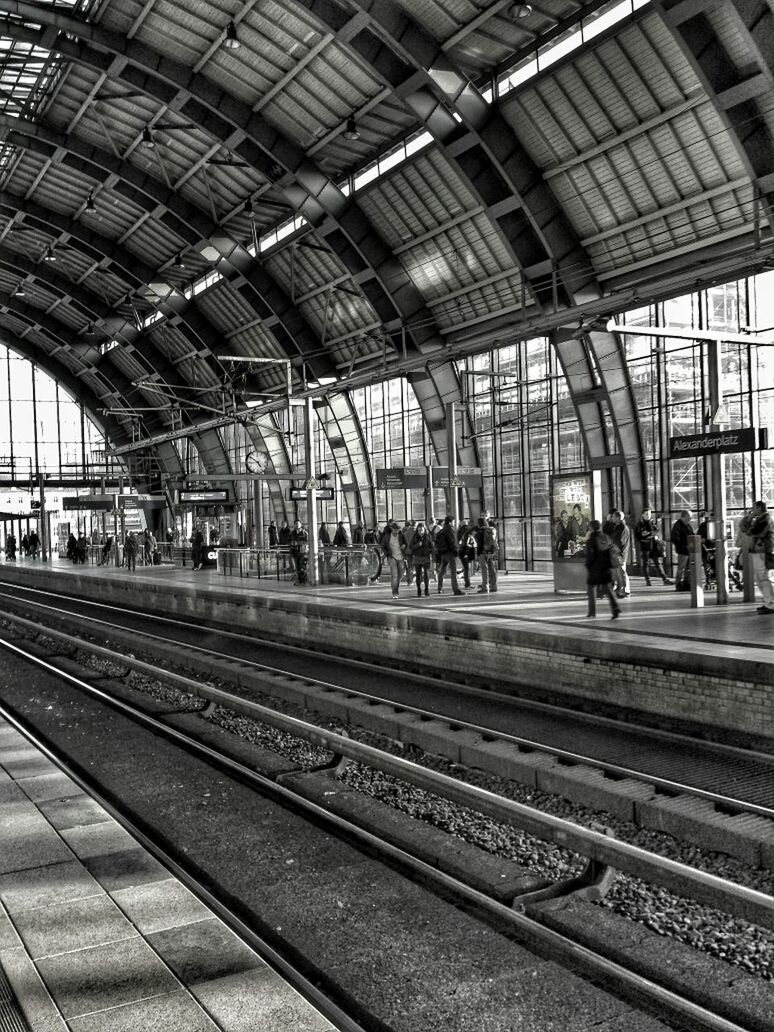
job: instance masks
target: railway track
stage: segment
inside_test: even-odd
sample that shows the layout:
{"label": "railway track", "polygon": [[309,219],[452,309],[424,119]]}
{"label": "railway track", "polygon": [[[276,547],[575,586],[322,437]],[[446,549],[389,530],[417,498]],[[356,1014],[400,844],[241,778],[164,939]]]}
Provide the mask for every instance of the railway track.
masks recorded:
{"label": "railway track", "polygon": [[[540,905],[534,893],[524,898],[529,905],[512,909],[440,871],[436,867],[335,816],[285,784],[280,785],[169,724],[169,720],[148,715],[132,703],[111,696],[109,685],[95,686],[74,674],[57,670],[51,660],[4,639],[0,645],[17,662],[34,665],[43,672],[42,682],[34,677],[34,691],[25,683],[5,690],[5,714],[28,736],[41,740],[49,754],[103,802],[167,866],[184,876],[190,887],[211,905],[224,896],[233,901],[230,907],[219,906],[220,916],[260,952],[282,962],[305,996],[322,984],[330,995],[328,1014],[336,1014],[341,1029],[419,1027],[415,1022],[403,1027],[370,1010],[369,999],[384,1007],[378,986],[366,1000],[358,997],[365,990],[348,982],[345,974],[332,976],[317,957],[289,965],[283,957],[299,955],[299,942],[270,932],[256,935],[255,925],[268,927],[255,899],[237,899],[235,882],[245,893],[244,870],[215,873],[208,865],[223,866],[216,846],[209,856],[196,850],[195,838],[211,843],[215,826],[210,809],[207,828],[181,820],[167,807],[166,786],[159,785],[159,771],[175,772],[170,781],[188,775],[194,794],[209,783],[218,784],[221,801],[233,791],[238,796],[237,809],[244,823],[246,809],[257,808],[274,828],[279,823],[292,839],[296,814],[305,822],[300,837],[307,857],[330,853],[330,835],[368,853],[370,863],[380,864],[377,876],[371,871],[357,879],[358,905],[365,908],[373,924],[365,932],[379,942],[383,899],[363,900],[363,885],[392,879],[396,868],[416,886],[408,892],[410,907],[404,918],[415,926],[418,906],[425,916],[453,899],[456,916],[463,907],[468,919],[483,920],[488,930],[466,935],[477,950],[489,934],[505,935],[497,951],[514,949],[514,939],[541,958],[550,957],[572,971],[608,988],[625,1001],[637,1001],[649,1011],[679,1028],[734,1032],[748,1027],[710,1009],[685,994],[678,993],[546,927],[537,916],[523,912]],[[536,821],[543,831],[553,824],[555,834],[571,846],[605,836],[558,827],[557,822],[539,818],[508,800],[495,800],[469,786],[462,791],[434,772],[412,773],[412,764],[288,716],[245,702],[241,703],[278,726],[361,762],[368,760],[402,776],[417,776],[432,787],[476,801],[527,826]],[[116,736],[147,766],[142,783],[124,784],[108,766],[94,770],[94,741],[106,746],[106,724],[113,744],[109,751],[125,775],[126,765],[115,745]],[[700,892],[708,890],[714,899],[736,900],[774,925],[771,901],[758,894],[702,876],[693,882]],[[210,701],[232,701],[226,693],[156,670],[159,677]],[[691,873],[658,858],[637,857],[637,864],[650,864],[669,880],[672,875],[691,880]],[[243,844],[230,843],[237,867],[244,868],[251,849]],[[352,858],[331,857],[333,872],[347,871]],[[101,647],[98,653],[118,664],[128,662],[124,656]],[[418,886],[435,894],[433,906],[417,898]],[[563,986],[566,993],[575,992],[577,979],[565,975]],[[266,799],[272,807],[288,808],[285,816],[268,816]],[[326,961],[341,969],[342,958],[326,949]],[[325,1007],[318,991],[310,993],[315,1006]],[[464,942],[452,942],[455,956],[466,948]],[[608,842],[620,859],[628,850]],[[224,789],[223,778],[234,779],[235,789]],[[231,828],[232,818],[225,814],[222,830]],[[395,912],[386,915],[394,935]],[[436,971],[437,986],[443,986],[445,975]],[[304,891],[314,891],[314,885],[303,879]],[[389,977],[391,964],[385,959],[384,975]],[[323,883],[332,871],[318,871]],[[352,902],[338,903],[345,913]],[[277,859],[284,861],[285,842]],[[352,938],[353,928],[348,924],[345,932]],[[276,844],[270,843],[270,852],[277,853]],[[127,730],[130,723],[141,731]],[[431,992],[428,982],[421,991]],[[245,792],[254,793],[248,803]]]}
{"label": "railway track", "polygon": [[[364,727],[455,761],[510,778],[637,823],[650,822],[679,837],[681,831],[698,844],[765,866],[774,865],[774,849],[765,848],[769,821],[774,820],[774,755],[636,725],[410,673],[397,673],[363,661],[323,658],[312,650],[263,641],[243,634],[207,629],[168,618],[129,613],[118,617],[119,610],[102,604],[60,598],[52,604],[34,596],[50,594],[26,590],[21,596],[30,618],[44,626],[69,620],[69,628],[81,634],[98,635],[168,663],[257,690],[328,717]],[[697,825],[681,820],[681,800],[699,800]],[[741,817],[761,821],[741,836],[733,832]],[[0,597],[7,607],[19,606],[20,595],[4,592]],[[634,786],[646,786],[654,794],[646,801]],[[269,662],[253,659],[257,647],[268,655]],[[330,676],[319,677],[321,662],[330,668]],[[211,634],[219,646],[200,643]],[[756,826],[763,847],[756,847]],[[78,612],[68,614],[65,607],[73,605]]]}

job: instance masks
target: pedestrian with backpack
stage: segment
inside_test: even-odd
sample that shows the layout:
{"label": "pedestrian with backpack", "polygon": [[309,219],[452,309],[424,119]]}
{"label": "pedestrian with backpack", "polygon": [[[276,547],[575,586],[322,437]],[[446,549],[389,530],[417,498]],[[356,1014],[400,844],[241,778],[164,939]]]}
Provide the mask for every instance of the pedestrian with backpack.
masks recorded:
{"label": "pedestrian with backpack", "polygon": [[481,572],[482,582],[477,594],[497,593],[497,561],[498,541],[497,528],[488,511],[484,511],[479,518],[477,526],[474,533]]}

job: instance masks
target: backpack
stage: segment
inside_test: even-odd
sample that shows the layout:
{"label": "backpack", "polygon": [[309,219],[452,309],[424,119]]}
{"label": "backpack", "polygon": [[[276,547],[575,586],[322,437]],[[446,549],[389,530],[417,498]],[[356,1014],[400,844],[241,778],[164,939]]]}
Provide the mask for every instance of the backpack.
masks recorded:
{"label": "backpack", "polygon": [[486,524],[483,529],[482,538],[482,549],[483,553],[490,554],[495,553],[497,546],[497,533],[496,528],[488,524]]}

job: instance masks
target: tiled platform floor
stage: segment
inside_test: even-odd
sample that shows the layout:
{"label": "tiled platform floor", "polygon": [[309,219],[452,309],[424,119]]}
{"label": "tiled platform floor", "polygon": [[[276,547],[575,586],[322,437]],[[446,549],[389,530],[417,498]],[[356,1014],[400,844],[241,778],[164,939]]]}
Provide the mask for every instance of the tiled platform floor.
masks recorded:
{"label": "tiled platform floor", "polygon": [[87,795],[10,724],[0,721],[0,961],[32,1032],[315,1032],[334,1027],[127,834],[96,801]]}

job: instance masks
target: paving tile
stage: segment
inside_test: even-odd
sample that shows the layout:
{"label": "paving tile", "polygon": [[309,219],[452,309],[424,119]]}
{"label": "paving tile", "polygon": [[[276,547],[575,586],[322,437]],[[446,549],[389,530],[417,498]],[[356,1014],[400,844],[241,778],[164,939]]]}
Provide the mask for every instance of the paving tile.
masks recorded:
{"label": "paving tile", "polygon": [[101,823],[109,819],[109,815],[96,801],[86,794],[80,794],[38,803],[39,809],[57,831]]}
{"label": "paving tile", "polygon": [[0,875],[0,899],[9,913],[13,916],[25,910],[42,907],[102,894],[103,890],[78,860],[73,859],[66,862]]}
{"label": "paving tile", "polygon": [[46,865],[72,859],[72,854],[60,837],[38,812],[14,817],[0,818],[0,873]]}
{"label": "paving tile", "polygon": [[136,938],[42,959],[37,963],[40,975],[65,1018],[70,1018],[125,1005],[179,990],[179,983],[142,939]]}
{"label": "paving tile", "polygon": [[112,893],[119,890],[165,880],[169,877],[169,872],[142,848],[136,847],[129,850],[90,857],[84,860],[84,864],[89,872],[105,890]]}
{"label": "paving tile", "polygon": [[108,896],[104,894],[21,912],[14,917],[16,928],[33,960],[102,944],[135,937],[138,933]]}
{"label": "paving tile", "polygon": [[54,773],[59,771],[58,767],[37,749],[31,746],[4,748],[0,745],[0,764],[12,778],[16,779]]}
{"label": "paving tile", "polygon": [[228,976],[193,986],[193,993],[224,1032],[256,1032],[260,1030],[292,1030],[296,1032],[328,1032],[335,1029],[332,1025],[273,971],[267,967]]}
{"label": "paving tile", "polygon": [[17,948],[21,945],[21,941],[13,924],[8,915],[0,912],[0,951]]}
{"label": "paving tile", "polygon": [[93,857],[117,853],[137,848],[137,843],[123,828],[112,819],[108,819],[98,823],[63,830],[62,836],[77,856],[83,860]]}
{"label": "paving tile", "polygon": [[190,987],[199,982],[204,982],[256,968],[262,968],[266,966],[260,958],[219,921],[212,919],[148,935],[148,941],[185,985]]}
{"label": "paving tile", "polygon": [[[71,1032],[163,1032],[215,1032],[218,1028],[187,993],[181,991],[112,1009],[72,1019],[68,1022]],[[255,1028],[250,1032],[261,1032]]]}
{"label": "paving tile", "polygon": [[211,919],[211,912],[175,878],[168,879],[117,891],[111,895],[116,903],[143,935],[203,920]]}
{"label": "paving tile", "polygon": [[37,809],[15,781],[10,779],[0,782],[0,803],[2,816],[5,817],[23,813],[34,813]]}
{"label": "paving tile", "polygon": [[18,785],[32,801],[36,802],[82,794],[82,789],[71,779],[60,770],[53,773],[41,774],[35,777],[24,778],[17,781]]}
{"label": "paving tile", "polygon": [[21,944],[17,949],[3,951],[2,963],[5,973],[30,1027],[35,1032],[67,1032],[65,1024],[42,981],[35,967]]}

